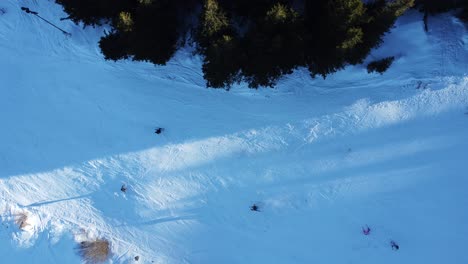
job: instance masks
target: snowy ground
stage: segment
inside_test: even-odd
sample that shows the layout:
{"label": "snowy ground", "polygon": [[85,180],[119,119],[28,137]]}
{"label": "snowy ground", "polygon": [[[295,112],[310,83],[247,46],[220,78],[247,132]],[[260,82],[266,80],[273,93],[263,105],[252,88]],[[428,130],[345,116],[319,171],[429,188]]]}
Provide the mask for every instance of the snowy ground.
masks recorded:
{"label": "snowy ground", "polygon": [[[80,241],[102,237],[111,241],[112,263],[136,263],[134,256],[140,256],[138,263],[361,263],[468,263],[468,197],[466,193],[468,164],[468,35],[463,25],[448,15],[429,18],[430,33],[424,34],[421,14],[411,12],[401,19],[382,47],[374,51],[368,60],[390,56],[398,58],[385,75],[367,74],[364,66],[350,67],[324,80],[311,80],[305,72],[299,71],[281,81],[277,89],[250,90],[240,84],[229,91],[205,89],[198,58],[191,58],[189,48],[179,54],[165,67],[129,61],[114,63],[104,61],[96,43],[104,29],[81,27],[58,19],[66,15],[52,1],[20,0],[2,0],[0,6],[0,49],[0,214],[0,263],[81,263],[75,249]],[[67,37],[37,18],[21,12],[20,7],[25,5],[73,34]],[[20,230],[14,222],[23,212],[28,215],[27,226]],[[152,132],[157,125],[167,128],[162,135],[156,135]],[[400,245],[400,250],[394,252],[389,245],[392,239]],[[248,207],[257,202],[262,212],[251,212]],[[367,224],[372,230],[369,236],[363,235],[361,229]],[[119,190],[123,183],[129,188],[125,194]]]}

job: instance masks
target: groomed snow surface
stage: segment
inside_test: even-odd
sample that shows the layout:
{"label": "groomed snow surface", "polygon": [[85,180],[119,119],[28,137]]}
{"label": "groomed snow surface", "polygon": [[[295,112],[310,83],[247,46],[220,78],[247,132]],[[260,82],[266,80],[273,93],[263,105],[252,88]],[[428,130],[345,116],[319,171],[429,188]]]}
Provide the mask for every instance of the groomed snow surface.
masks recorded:
{"label": "groomed snow surface", "polygon": [[[200,68],[200,58],[190,56],[192,50],[188,46],[164,67],[129,61],[106,62],[96,45],[105,28],[84,27],[58,19],[67,15],[51,0],[2,0],[0,16],[0,263],[82,263],[76,251],[79,242],[102,238],[111,241],[111,263],[356,263],[363,264],[468,263],[468,173],[468,35],[463,25],[448,14],[429,18],[429,33],[424,33],[421,13],[410,12],[400,19],[382,47],[373,51],[366,62],[388,56],[396,56],[395,64],[383,75],[367,73],[364,65],[350,67],[327,78],[312,80],[303,69],[283,78],[276,89],[249,90],[244,83],[233,87],[230,91],[206,89]],[[20,11],[21,6],[28,7],[71,33],[68,37],[36,17]],[[27,218],[20,230],[17,221],[22,215]],[[393,251],[389,241],[395,241],[401,248]],[[154,134],[155,127],[165,127],[161,135]],[[372,229],[368,236],[361,229],[367,225]],[[249,210],[256,203],[260,212]],[[127,187],[126,193],[119,190],[123,184]]]}

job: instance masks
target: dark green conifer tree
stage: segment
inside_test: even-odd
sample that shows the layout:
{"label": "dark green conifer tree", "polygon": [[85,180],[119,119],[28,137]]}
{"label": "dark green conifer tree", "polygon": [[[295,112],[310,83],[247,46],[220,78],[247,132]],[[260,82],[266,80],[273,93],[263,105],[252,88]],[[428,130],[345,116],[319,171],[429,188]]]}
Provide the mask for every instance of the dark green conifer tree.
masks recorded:
{"label": "dark green conifer tree", "polygon": [[318,0],[316,1],[306,1],[305,10],[305,24],[308,32],[307,37],[306,62],[312,76],[318,75],[325,76],[342,68],[347,64],[347,54],[363,42],[364,34],[362,26],[368,19],[365,7],[361,0]]}
{"label": "dark green conifer tree", "polygon": [[324,77],[350,64],[360,64],[371,50],[381,44],[383,35],[393,26],[395,21],[406,9],[412,5],[414,0],[375,0],[364,3],[358,0],[189,0],[55,0],[63,5],[65,10],[75,22],[82,21],[87,25],[99,24],[102,20],[110,23],[113,29],[98,42],[106,59],[115,60],[129,58],[151,62],[157,64],[165,64],[174,54],[185,38],[185,34],[195,28],[194,39],[198,47],[197,52],[203,56],[202,71],[209,87],[229,87],[233,82],[245,81],[253,88],[260,86],[274,86],[281,76],[288,74],[298,67],[307,67],[312,76],[320,75]]}
{"label": "dark green conifer tree", "polygon": [[57,3],[63,5],[64,11],[68,14],[70,19],[76,23],[83,22],[85,26],[88,25],[100,25],[103,20],[108,21],[112,19],[118,15],[122,11],[131,9],[135,4],[136,0],[121,0],[117,1],[113,0],[56,0]]}
{"label": "dark green conifer tree", "polygon": [[233,29],[229,19],[227,15],[220,5],[217,0],[205,0],[200,18],[200,22],[197,31],[197,39],[200,53],[204,56],[202,68],[208,87],[212,87],[219,88],[224,87],[228,88],[234,82],[238,80],[239,62],[239,57],[242,55],[238,53],[238,37]]}
{"label": "dark green conifer tree", "polygon": [[242,72],[244,79],[248,82],[250,87],[255,88],[259,86],[274,86],[277,81],[282,75],[292,73],[293,69],[304,64],[304,44],[303,37],[305,33],[302,20],[299,14],[288,5],[277,3],[268,9],[265,15],[256,21],[255,25],[251,27],[243,39],[243,48],[246,54],[245,59],[242,63]]}

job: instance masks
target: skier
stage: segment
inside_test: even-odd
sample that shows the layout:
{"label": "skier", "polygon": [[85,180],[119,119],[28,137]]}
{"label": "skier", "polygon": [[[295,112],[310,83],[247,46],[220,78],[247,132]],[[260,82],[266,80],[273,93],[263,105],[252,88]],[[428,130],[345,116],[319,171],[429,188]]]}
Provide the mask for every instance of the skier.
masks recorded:
{"label": "skier", "polygon": [[155,129],[155,134],[161,134],[164,130],[164,128],[159,127]]}
{"label": "skier", "polygon": [[362,231],[364,235],[369,235],[371,230],[366,224],[366,227],[362,227]]}
{"label": "skier", "polygon": [[250,208],[251,211],[257,211],[258,212],[259,211],[259,207],[255,204],[253,204]]}
{"label": "skier", "polygon": [[390,243],[392,248],[392,249],[396,251],[397,250],[399,250],[399,246],[396,242],[392,240]]}

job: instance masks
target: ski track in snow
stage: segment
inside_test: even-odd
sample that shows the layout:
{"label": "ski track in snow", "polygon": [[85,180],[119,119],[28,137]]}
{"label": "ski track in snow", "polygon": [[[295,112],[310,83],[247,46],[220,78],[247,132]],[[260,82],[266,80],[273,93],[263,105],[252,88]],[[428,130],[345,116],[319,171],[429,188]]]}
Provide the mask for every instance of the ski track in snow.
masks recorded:
{"label": "ski track in snow", "polygon": [[[361,79],[363,70],[356,65],[325,80],[312,80],[300,71],[283,79],[277,90],[252,92],[240,84],[231,90],[232,103],[223,101],[226,92],[205,90],[198,57],[187,59],[188,50],[181,51],[165,68],[130,62],[104,63],[96,44],[103,28],[83,28],[68,21],[60,24],[74,35],[70,38],[38,20],[17,10],[23,4],[51,19],[64,16],[59,7],[51,2],[6,0],[0,4],[8,12],[0,16],[0,52],[16,49],[44,69],[58,69],[61,63],[92,68],[94,64],[104,65],[96,70],[113,78],[132,78],[143,87],[138,92],[166,106],[175,105],[185,107],[181,115],[193,126],[224,119],[200,110],[196,100],[219,100],[205,104],[215,110],[223,106],[230,122],[236,122],[236,115],[248,116],[242,129],[230,132],[207,125],[208,132],[199,137],[185,137],[163,132],[160,145],[91,159],[44,171],[14,174],[0,170],[1,245],[8,245],[0,251],[10,263],[28,262],[37,257],[37,263],[80,263],[72,247],[79,241],[101,237],[110,239],[112,248],[112,263],[132,263],[135,255],[141,256],[140,263],[325,263],[397,263],[431,262],[464,263],[462,238],[468,234],[464,226],[466,197],[460,194],[467,181],[458,173],[465,169],[467,124],[463,114],[468,104],[467,50],[460,40],[466,33],[456,22],[444,16],[431,19],[431,32],[436,38],[434,46],[440,55],[427,63],[427,73],[419,75],[404,68],[405,63],[417,65],[421,57],[401,55],[386,75]],[[115,109],[110,101],[86,97],[86,91],[70,82],[71,91],[39,87],[58,97],[49,100],[56,103],[64,93],[84,94],[86,108],[94,107],[86,113],[104,118]],[[431,239],[428,229],[441,224],[456,227],[457,234],[434,231],[433,235],[442,241],[440,245],[416,245]],[[140,120],[131,118],[141,99],[134,99],[134,104],[122,105],[121,113],[130,112],[123,120],[133,122],[127,126],[141,126]],[[388,240],[398,238],[403,244],[400,256],[388,250]],[[18,229],[14,222],[22,214],[29,216],[26,228]],[[361,238],[360,227],[367,223],[372,224],[372,236]],[[399,25],[411,34],[416,27],[410,17]],[[14,137],[19,145],[42,144],[33,138],[23,144],[22,131]],[[283,114],[275,119],[255,110],[263,108]],[[373,55],[394,54],[392,48],[384,46]],[[302,100],[318,104],[301,112]],[[257,214],[247,209],[254,202],[263,211]],[[117,88],[111,92],[125,99],[129,94]],[[163,86],[159,95],[149,88],[154,85]],[[2,92],[16,100],[22,93]],[[408,46],[418,46],[420,39],[412,39]],[[247,109],[243,106],[257,103],[259,108]],[[119,190],[124,183],[129,188],[125,194]],[[402,37],[389,35],[389,41],[397,41]],[[5,56],[15,68],[14,56]],[[13,87],[23,87],[13,81],[7,81]],[[93,140],[75,143],[93,145]],[[428,220],[425,214],[437,210]],[[457,241],[451,248],[444,244]],[[4,107],[8,110],[17,110],[14,106]],[[9,252],[9,242],[16,251]],[[407,233],[407,224],[414,230]],[[123,138],[133,143],[139,140]],[[438,189],[454,191],[441,193]],[[42,70],[30,74],[41,75]],[[374,86],[383,88],[374,92]]]}

